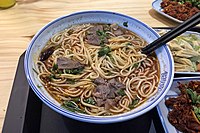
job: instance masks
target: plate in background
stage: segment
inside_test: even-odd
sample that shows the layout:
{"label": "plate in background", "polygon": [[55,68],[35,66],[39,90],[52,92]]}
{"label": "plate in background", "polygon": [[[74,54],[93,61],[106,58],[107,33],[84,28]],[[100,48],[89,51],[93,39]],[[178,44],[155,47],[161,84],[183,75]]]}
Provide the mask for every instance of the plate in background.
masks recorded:
{"label": "plate in background", "polygon": [[155,0],[152,4],[152,8],[156,11],[162,15],[163,15],[168,18],[179,23],[182,23],[183,21],[177,19],[163,12],[162,13],[162,9],[160,5],[162,1],[163,0]]}
{"label": "plate in background", "polygon": [[172,125],[170,123],[168,120],[168,114],[170,109],[166,107],[165,102],[165,100],[169,98],[170,97],[174,97],[178,96],[179,92],[180,93],[179,89],[175,88],[177,87],[177,82],[186,83],[193,80],[196,80],[200,81],[200,77],[187,77],[183,78],[178,78],[174,79],[174,80],[172,84],[171,88],[168,92],[167,94],[163,99],[157,106],[157,108],[156,106],[160,119],[162,124],[165,131],[165,133],[182,133],[179,131]]}
{"label": "plate in background", "polygon": [[[175,74],[181,75],[197,75],[195,76],[200,75],[200,72],[195,71],[197,72],[185,72],[187,71],[183,72],[179,71],[175,71]],[[200,33],[192,31],[187,31],[181,35],[189,35],[190,34],[198,36],[200,39]],[[159,32],[163,32],[164,33],[170,31],[170,29],[163,29],[155,28],[155,31],[159,33]],[[187,76],[183,76],[185,77]]]}

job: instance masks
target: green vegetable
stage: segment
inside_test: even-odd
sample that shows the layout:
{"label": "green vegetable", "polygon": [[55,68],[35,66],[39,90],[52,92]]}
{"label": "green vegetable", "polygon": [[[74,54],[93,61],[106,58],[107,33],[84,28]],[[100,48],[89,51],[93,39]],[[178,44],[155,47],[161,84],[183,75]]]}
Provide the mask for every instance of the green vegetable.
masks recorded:
{"label": "green vegetable", "polygon": [[110,54],[108,54],[109,57],[111,62],[114,63],[115,61],[112,55]]}
{"label": "green vegetable", "polygon": [[107,32],[105,31],[110,31],[111,27],[109,26],[112,24],[107,24],[103,26],[104,31]]}
{"label": "green vegetable", "polygon": [[80,98],[78,97],[74,98],[72,98],[72,101],[76,102],[74,103],[79,103],[80,102]]}
{"label": "green vegetable", "polygon": [[133,103],[129,105],[130,110],[131,109],[135,108],[135,107],[139,102],[139,98],[137,98],[133,101],[131,102]]}
{"label": "green vegetable", "polygon": [[173,0],[176,1],[180,4],[185,4],[183,3],[187,2],[191,3],[193,7],[198,7],[196,8],[200,9],[200,1],[198,0]]}
{"label": "green vegetable", "polygon": [[128,21],[124,22],[123,21],[123,26],[128,27]]}
{"label": "green vegetable", "polygon": [[85,102],[89,104],[95,105],[97,103],[95,101],[92,97],[88,97],[90,98],[84,99],[84,103]]}
{"label": "green vegetable", "polygon": [[200,108],[195,106],[193,106],[193,109],[195,114],[199,121],[200,121]]}
{"label": "green vegetable", "polygon": [[101,42],[100,43],[101,46],[104,46],[105,40],[107,37],[107,36],[106,32],[98,30],[99,31],[96,31],[97,36],[98,35]]}
{"label": "green vegetable", "polygon": [[113,73],[109,71],[108,71],[106,75],[109,76],[111,76]]}
{"label": "green vegetable", "polygon": [[65,69],[65,72],[68,74],[76,74],[74,75],[79,74],[83,71],[84,67],[80,67],[82,68],[69,69]]}
{"label": "green vegetable", "polygon": [[86,113],[85,112],[85,111],[79,108],[77,104],[73,101],[64,101],[62,105],[61,106],[66,109],[72,112]]}
{"label": "green vegetable", "polygon": [[194,47],[193,45],[194,50],[197,51],[200,49],[200,46],[195,45]]}
{"label": "green vegetable", "polygon": [[38,88],[41,88],[43,86],[37,85]]}
{"label": "green vegetable", "polygon": [[132,46],[132,43],[128,42],[127,44],[126,42],[126,46]]}
{"label": "green vegetable", "polygon": [[55,74],[50,74],[49,77],[50,80],[55,79],[56,79],[56,78]]}
{"label": "green vegetable", "polygon": [[192,67],[193,67],[196,72],[197,70],[197,66],[196,62],[192,62]]}
{"label": "green vegetable", "polygon": [[188,94],[191,99],[194,106],[193,107],[194,112],[199,121],[200,121],[200,107],[196,107],[195,104],[199,104],[200,102],[200,95],[197,94],[195,90],[194,92],[192,89],[186,89],[187,94]]}
{"label": "green vegetable", "polygon": [[105,46],[101,48],[100,49],[98,53],[98,56],[101,57],[105,55],[108,55],[109,52],[111,52],[111,48],[107,46]]}
{"label": "green vegetable", "polygon": [[52,70],[55,71],[58,69],[58,64],[54,64]]}
{"label": "green vegetable", "polygon": [[137,68],[139,65],[139,63],[135,63],[133,66],[135,68]]}
{"label": "green vegetable", "polygon": [[117,92],[118,95],[122,96],[126,95],[125,91],[123,89],[119,89]]}
{"label": "green vegetable", "polygon": [[193,34],[189,34],[189,37],[193,39],[192,40],[196,41],[196,40],[200,39],[195,35]]}
{"label": "green vegetable", "polygon": [[196,91],[194,91],[191,89],[186,89],[187,94],[189,95],[191,99],[193,104],[200,103],[200,95],[198,95]]}
{"label": "green vegetable", "polygon": [[97,32],[96,30],[97,35],[99,36],[106,37],[108,35],[103,31],[98,30]]}
{"label": "green vegetable", "polygon": [[189,95],[192,101],[192,103],[196,103],[197,96],[196,91],[194,94],[193,90],[189,89],[186,89],[187,94]]}
{"label": "green vegetable", "polygon": [[200,56],[194,56],[190,58],[189,59],[193,62],[195,62],[200,61]]}
{"label": "green vegetable", "polygon": [[196,103],[199,104],[200,102],[200,94],[199,96],[198,94]]}
{"label": "green vegetable", "polygon": [[184,1],[180,1],[177,3],[181,4],[184,4]]}
{"label": "green vegetable", "polygon": [[63,74],[63,71],[62,70],[58,70],[59,75],[60,74]]}

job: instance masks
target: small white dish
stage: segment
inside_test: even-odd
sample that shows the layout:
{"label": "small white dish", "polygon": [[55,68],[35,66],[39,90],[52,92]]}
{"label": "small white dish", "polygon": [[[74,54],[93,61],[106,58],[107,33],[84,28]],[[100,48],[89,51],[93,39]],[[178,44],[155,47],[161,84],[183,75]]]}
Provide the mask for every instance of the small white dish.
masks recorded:
{"label": "small white dish", "polygon": [[183,21],[177,19],[163,12],[160,4],[161,4],[162,0],[155,0],[152,4],[152,8],[156,11],[162,15],[163,15],[168,18],[179,23],[182,23]]}
{"label": "small white dish", "polygon": [[190,81],[195,80],[199,80],[200,82],[200,77],[181,77],[183,78],[178,78],[174,79],[173,83],[172,84],[171,88],[165,96],[157,106],[158,116],[159,114],[160,120],[161,122],[165,131],[165,133],[183,133],[179,131],[172,125],[170,123],[168,120],[169,107],[168,109],[165,104],[165,100],[169,98],[170,97],[174,97],[179,96],[177,95],[181,93],[180,92],[177,87],[178,83],[177,85],[177,82],[184,83],[188,83]]}

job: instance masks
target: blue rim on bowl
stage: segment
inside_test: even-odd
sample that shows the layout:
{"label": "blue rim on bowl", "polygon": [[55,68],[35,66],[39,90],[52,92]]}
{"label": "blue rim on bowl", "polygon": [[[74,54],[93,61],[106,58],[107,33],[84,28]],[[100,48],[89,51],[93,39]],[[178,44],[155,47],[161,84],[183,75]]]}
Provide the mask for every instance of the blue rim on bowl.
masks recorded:
{"label": "blue rim on bowl", "polygon": [[67,117],[77,120],[85,122],[105,124],[106,123],[122,122],[123,121],[135,118],[147,112],[153,108],[159,103],[169,90],[173,80],[174,73],[174,69],[173,58],[167,45],[165,45],[155,51],[159,61],[160,65],[160,75],[161,79],[158,88],[158,92],[152,97],[136,109],[123,114],[105,117],[99,116],[92,116],[81,114],[77,114],[64,109],[59,106],[59,104],[54,101],[45,91],[43,87],[41,88],[37,87],[39,81],[37,81],[36,77],[31,69],[35,66],[33,65],[33,61],[35,57],[45,44],[52,35],[70,26],[75,24],[88,23],[116,23],[123,27],[123,22],[128,22],[129,26],[128,29],[132,31],[141,36],[149,43],[158,38],[159,36],[153,29],[138,20],[128,16],[121,14],[113,12],[105,11],[85,11],[81,12],[78,12],[58,18],[44,26],[33,38],[30,43],[25,55],[24,64],[25,68],[25,72],[28,82],[32,89],[39,98],[48,106],[55,111]]}

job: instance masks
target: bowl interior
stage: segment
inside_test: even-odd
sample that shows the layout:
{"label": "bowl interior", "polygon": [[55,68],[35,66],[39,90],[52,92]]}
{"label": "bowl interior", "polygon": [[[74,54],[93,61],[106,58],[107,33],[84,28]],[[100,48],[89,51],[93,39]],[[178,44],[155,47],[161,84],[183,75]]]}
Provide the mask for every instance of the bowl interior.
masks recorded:
{"label": "bowl interior", "polygon": [[[171,85],[173,78],[174,72],[174,68],[173,59],[171,54],[169,48],[165,45],[156,50],[156,54],[158,58],[160,66],[160,81],[158,87],[158,92],[152,97],[147,101],[140,106],[133,110],[124,114],[105,117],[98,117],[81,114],[77,114],[68,111],[60,107],[60,104],[50,96],[44,88],[44,87],[39,88],[38,86],[42,86],[33,70],[35,62],[38,58],[40,52],[45,45],[48,40],[56,33],[76,24],[91,23],[116,23],[120,26],[128,29],[134,32],[140,36],[144,39],[149,43],[158,38],[159,36],[154,30],[141,22],[137,20],[127,16],[120,14],[111,12],[101,11],[86,11],[84,12],[80,12],[65,16],[59,18],[51,22],[45,26],[35,35],[30,44],[26,52],[24,63],[25,65],[25,72],[29,83],[31,87],[38,97],[46,104],[51,108],[57,112],[62,114],[65,116],[78,120],[87,122],[98,123],[109,123],[118,122],[134,118],[143,114],[151,109],[157,105],[162,99],[169,89]],[[128,22],[128,27],[123,26],[123,22]]]}

